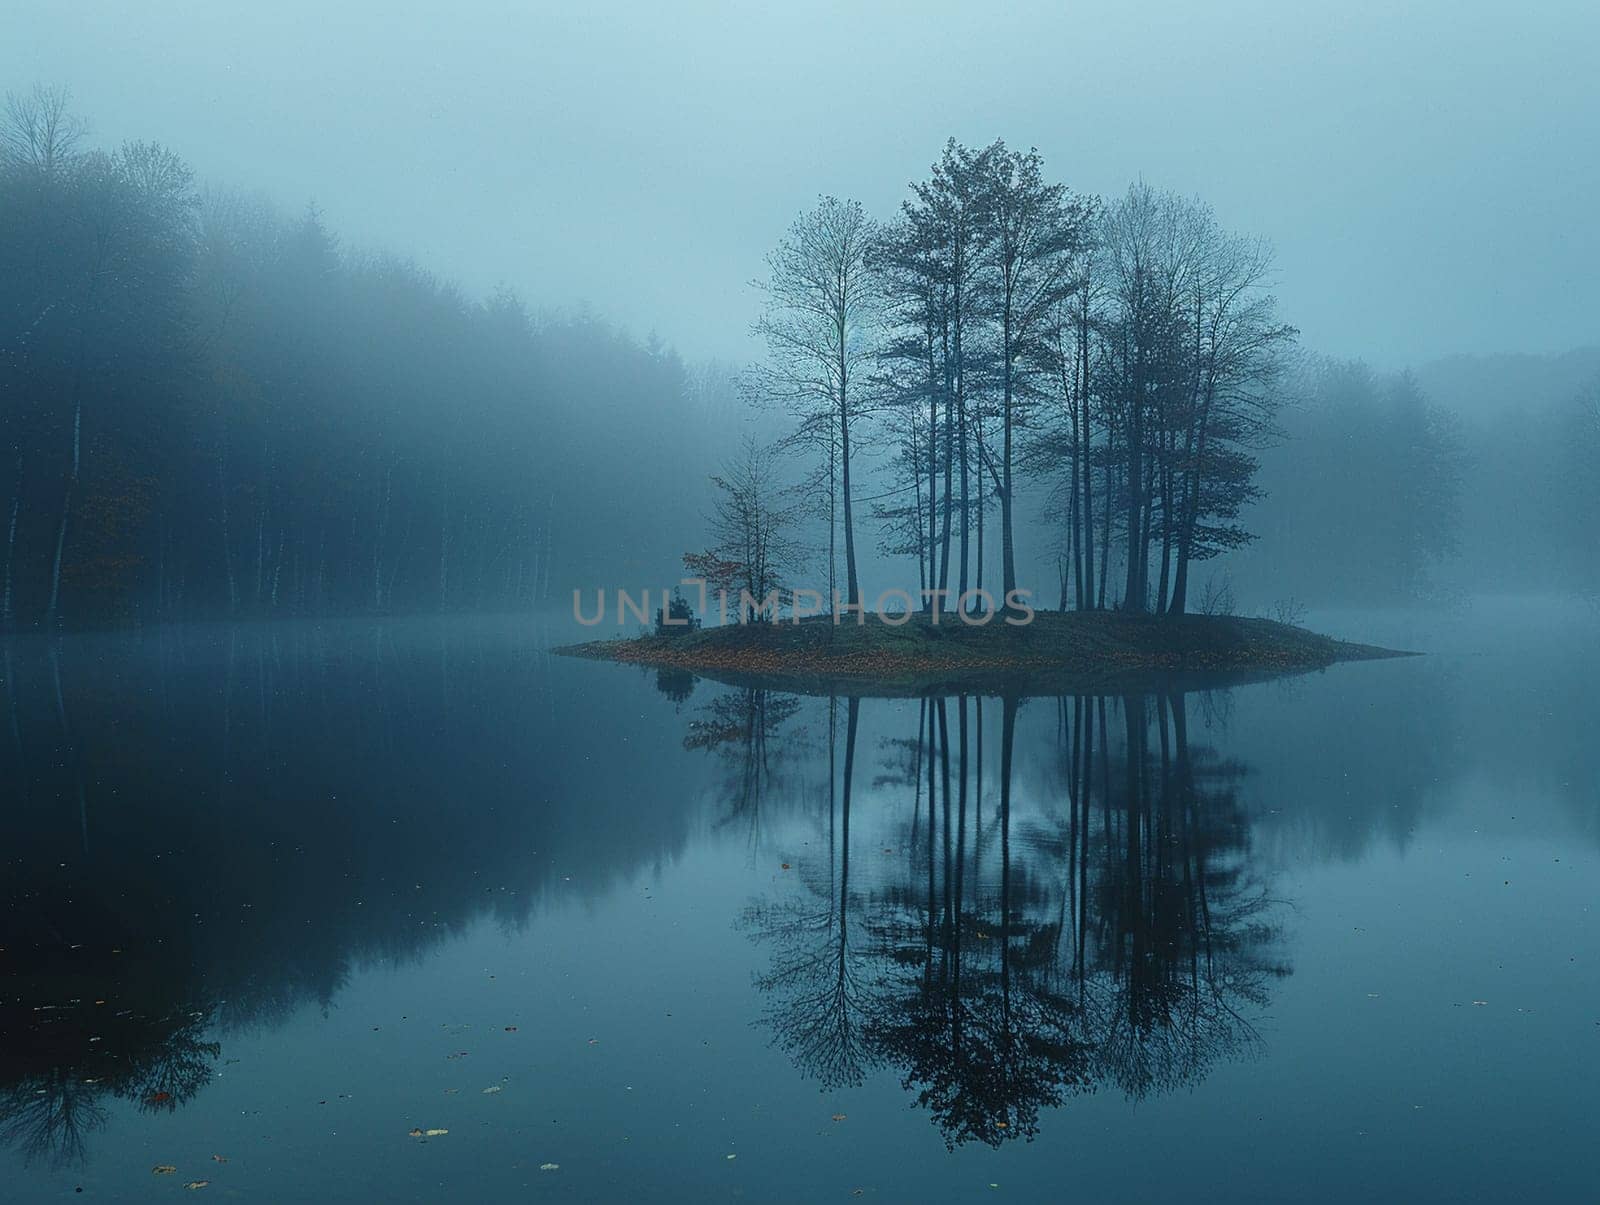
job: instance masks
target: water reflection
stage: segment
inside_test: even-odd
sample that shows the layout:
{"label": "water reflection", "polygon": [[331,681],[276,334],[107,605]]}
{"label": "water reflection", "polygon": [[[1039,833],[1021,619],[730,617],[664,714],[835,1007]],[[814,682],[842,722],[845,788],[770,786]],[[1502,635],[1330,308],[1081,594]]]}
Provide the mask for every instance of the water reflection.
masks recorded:
{"label": "water reflection", "polygon": [[[1050,1110],[1088,1091],[1144,1099],[1196,1084],[1222,1064],[1263,1052],[1257,1024],[1293,960],[1310,976],[1309,945],[1290,960],[1283,867],[1366,856],[1376,844],[1402,846],[1470,780],[1516,826],[1525,794],[1552,800],[1594,835],[1596,750],[1571,722],[1593,680],[1589,668],[1501,681],[1464,664],[1363,666],[1331,677],[1208,695],[1174,686],[1145,695],[891,699],[809,696],[552,658],[519,625],[280,625],[0,644],[0,768],[7,790],[0,837],[0,1142],[40,1163],[84,1161],[99,1128],[199,1101],[239,1035],[333,1003],[367,967],[423,961],[484,920],[514,935],[559,902],[613,901],[621,882],[691,857],[735,885],[708,918],[678,883],[637,906],[671,920],[672,960],[732,962],[749,1058],[769,1040],[804,1078],[828,1088],[896,1081],[949,1145],[998,1145],[1067,1123]],[[666,1048],[676,1037],[641,1015],[640,1030]]]}
{"label": "water reflection", "polygon": [[178,1109],[205,1089],[231,1032],[272,1024],[308,1004],[328,1008],[352,973],[369,964],[415,960],[484,916],[519,930],[548,894],[599,893],[619,875],[680,850],[688,834],[688,798],[665,792],[648,808],[636,807],[638,785],[676,742],[653,724],[617,753],[604,703],[573,690],[553,696],[549,658],[527,632],[286,625],[4,644],[0,768],[6,786],[0,888],[0,1141],[43,1163],[78,1162],[118,1101],[149,1111]]}
{"label": "water reflection", "polygon": [[[1056,711],[1057,780],[1051,789],[1022,798],[1015,766],[1020,699],[989,701],[998,716],[999,763],[992,782],[983,775],[984,700],[963,696],[922,701],[914,737],[884,738],[887,772],[874,777],[872,807],[895,818],[852,842],[862,710],[875,701],[830,700],[845,716],[838,790],[828,800],[826,827],[792,866],[792,880],[749,907],[742,924],[769,959],[756,984],[768,998],[765,1023],[802,1072],[829,1088],[858,1083],[876,1066],[892,1067],[952,1146],[1034,1136],[1042,1111],[1074,1094],[1109,1085],[1135,1099],[1194,1083],[1217,1061],[1252,1054],[1260,1042],[1251,1019],[1267,1004],[1271,983],[1288,972],[1280,931],[1281,905],[1249,857],[1250,828],[1234,787],[1246,769],[1191,741],[1187,695],[1032,700],[1026,707]],[[769,713],[775,703],[748,691],[737,701],[749,714]],[[869,871],[852,873],[852,860],[866,857]]]}

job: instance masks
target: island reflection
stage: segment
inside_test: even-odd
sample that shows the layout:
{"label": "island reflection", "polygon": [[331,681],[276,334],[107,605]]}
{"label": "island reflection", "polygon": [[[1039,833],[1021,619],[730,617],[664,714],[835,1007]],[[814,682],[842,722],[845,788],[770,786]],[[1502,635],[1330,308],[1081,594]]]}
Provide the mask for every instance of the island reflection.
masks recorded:
{"label": "island reflection", "polygon": [[[1355,857],[1371,839],[1403,840],[1421,815],[1455,721],[1426,680],[1378,696],[1352,720],[1337,692],[1317,690],[1279,723],[1265,705],[1246,727],[1270,735],[1253,753],[1218,721],[1230,701],[1303,686],[1063,697],[826,698],[552,659],[520,623],[265,625],[0,644],[0,767],[8,784],[0,968],[0,1140],[38,1161],[82,1162],[96,1129],[127,1113],[175,1110],[203,1095],[233,1036],[331,1005],[354,975],[375,964],[417,963],[482,921],[518,933],[553,899],[593,899],[710,841],[771,871],[772,886],[728,918],[755,965],[751,1015],[803,1075],[828,1086],[892,1074],[952,1145],[1033,1136],[1072,1095],[1105,1088],[1139,1099],[1197,1082],[1219,1063],[1261,1051],[1256,1024],[1290,958],[1275,873],[1288,842],[1315,859]],[[1492,742],[1476,755],[1505,754],[1504,775],[1525,763]],[[1549,764],[1571,766],[1572,750],[1555,749]]]}
{"label": "island reflection", "polygon": [[[800,1071],[828,1088],[859,1084],[872,1071],[888,1067],[939,1128],[948,1147],[1034,1137],[1043,1110],[1104,1085],[1136,1099],[1194,1084],[1220,1061],[1253,1055],[1261,1044],[1252,1019],[1267,1005],[1273,980],[1288,974],[1278,898],[1250,859],[1250,825],[1235,788],[1247,768],[1190,739],[1189,695],[1174,693],[1030,700],[1025,706],[1055,715],[1053,782],[1024,796],[1015,765],[1020,698],[931,697],[908,709],[916,726],[902,737],[882,737],[870,792],[870,832],[861,836],[862,710],[887,705],[854,697],[826,701],[827,795],[811,791],[814,832],[772,894],[751,904],[739,923],[768,956],[755,982],[767,1000],[763,1022]],[[729,816],[751,817],[759,809],[794,698],[748,687],[721,694],[691,725],[686,747],[719,747],[729,766]],[[984,741],[998,729],[997,765],[983,773]]]}

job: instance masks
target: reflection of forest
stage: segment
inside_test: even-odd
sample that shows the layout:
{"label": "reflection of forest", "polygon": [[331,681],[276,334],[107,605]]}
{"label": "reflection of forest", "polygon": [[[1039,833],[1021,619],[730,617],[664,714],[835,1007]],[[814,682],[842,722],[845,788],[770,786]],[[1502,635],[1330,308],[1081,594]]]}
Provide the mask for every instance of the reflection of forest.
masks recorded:
{"label": "reflection of forest", "polygon": [[[829,1086],[857,1083],[874,1067],[893,1067],[953,1146],[975,1139],[990,1144],[1036,1133],[1041,1109],[1105,1084],[1136,1098],[1198,1081],[1217,1060],[1246,1056],[1257,1043],[1250,1014],[1265,1004],[1272,978],[1285,974],[1271,895],[1249,865],[1249,826],[1234,789],[1244,770],[1191,741],[1185,695],[1070,699],[1031,704],[1059,707],[1060,798],[1021,800],[1014,785],[1019,701],[958,697],[923,701],[915,735],[885,742],[887,769],[869,784],[877,813],[897,794],[911,805],[871,831],[889,846],[862,849],[851,828],[882,816],[851,816],[861,796],[860,699],[829,702],[830,716],[842,712],[842,768],[829,792],[826,835],[795,868],[798,881],[750,907],[744,923],[771,958],[757,984],[770,996],[767,1022],[801,1070]],[[720,729],[735,760],[768,759],[774,703],[748,691],[723,697]],[[985,708],[998,723],[998,767],[983,775]],[[870,873],[852,870],[865,857]]]}
{"label": "reflection of forest", "polygon": [[0,641],[0,770],[8,787],[0,831],[5,867],[0,896],[0,1139],[39,1159],[76,1161],[117,1098],[151,1111],[181,1106],[209,1081],[230,1030],[280,1019],[307,1002],[329,1003],[356,966],[414,958],[481,917],[519,927],[546,891],[589,891],[683,843],[688,815],[663,783],[651,808],[637,807],[638,784],[677,737],[649,726],[619,753],[609,746],[602,701],[571,691],[523,628],[482,625],[281,625],[166,630],[149,636]]}

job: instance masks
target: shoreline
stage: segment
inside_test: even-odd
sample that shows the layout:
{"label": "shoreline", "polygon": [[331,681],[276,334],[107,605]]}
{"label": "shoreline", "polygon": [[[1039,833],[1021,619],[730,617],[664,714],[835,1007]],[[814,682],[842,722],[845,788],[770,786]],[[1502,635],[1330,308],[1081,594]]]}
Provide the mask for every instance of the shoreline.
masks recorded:
{"label": "shoreline", "polygon": [[834,693],[854,693],[866,686],[898,693],[927,693],[942,688],[1056,686],[1060,689],[1035,693],[1073,693],[1070,688],[1115,686],[1154,679],[1216,685],[1325,668],[1339,662],[1410,656],[1414,653],[1343,641],[1270,620],[1222,616],[1157,616],[1104,612],[1039,612],[1030,624],[970,626],[950,614],[933,623],[925,612],[897,625],[869,615],[863,623],[834,623],[827,615],[792,623],[737,625],[582,642],[553,649],[558,655],[687,672],[723,681]]}

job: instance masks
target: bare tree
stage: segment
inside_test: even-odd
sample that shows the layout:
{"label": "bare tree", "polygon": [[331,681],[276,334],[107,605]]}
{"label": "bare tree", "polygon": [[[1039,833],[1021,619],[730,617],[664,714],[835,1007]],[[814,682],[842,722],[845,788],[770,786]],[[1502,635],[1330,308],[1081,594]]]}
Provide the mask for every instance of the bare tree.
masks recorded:
{"label": "bare tree", "polygon": [[[1169,459],[1180,485],[1177,498],[1169,488],[1166,503],[1173,511],[1175,571],[1168,610],[1177,615],[1185,611],[1190,561],[1236,546],[1248,537],[1234,525],[1202,527],[1208,515],[1232,520],[1247,497],[1254,496],[1254,462],[1242,459],[1239,449],[1259,446],[1271,433],[1284,357],[1297,332],[1276,320],[1274,299],[1267,291],[1272,262],[1271,248],[1263,241],[1224,234],[1208,208],[1190,204],[1199,262],[1191,280],[1188,320],[1192,327],[1192,387],[1181,417],[1181,448],[1174,433],[1175,456]],[[1162,581],[1165,594],[1168,549],[1162,548]]]}
{"label": "bare tree", "polygon": [[10,170],[31,170],[47,177],[62,169],[75,155],[77,146],[87,131],[86,123],[70,111],[70,93],[62,88],[38,84],[25,93],[7,92],[0,121],[0,164]]}
{"label": "bare tree", "polygon": [[803,428],[822,422],[836,434],[848,599],[853,607],[862,603],[853,530],[851,424],[865,409],[863,389],[874,352],[878,299],[876,279],[869,262],[878,228],[858,202],[823,196],[816,207],[799,217],[768,258],[769,277],[758,285],[766,295],[766,309],[753,328],[766,342],[769,355],[757,378],[764,397],[795,411]]}
{"label": "bare tree", "polygon": [[[761,602],[774,593],[781,599],[787,594],[786,578],[799,566],[802,551],[790,533],[794,517],[793,510],[778,503],[782,492],[774,472],[773,453],[747,436],[741,457],[724,465],[723,472],[710,478],[718,491],[710,518],[714,547],[703,554],[689,554],[683,560],[689,571],[704,577],[710,587],[730,592],[745,591],[754,602],[755,613],[748,616],[759,620]],[[750,606],[740,599],[740,622],[746,618]]]}

